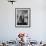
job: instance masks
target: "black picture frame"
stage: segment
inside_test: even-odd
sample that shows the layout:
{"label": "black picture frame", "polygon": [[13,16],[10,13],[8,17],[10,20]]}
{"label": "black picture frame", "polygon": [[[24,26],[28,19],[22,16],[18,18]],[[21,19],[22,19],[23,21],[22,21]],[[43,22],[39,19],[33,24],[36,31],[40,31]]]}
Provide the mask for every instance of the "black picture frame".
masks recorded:
{"label": "black picture frame", "polygon": [[20,28],[24,27],[22,28],[31,27],[31,9],[29,8],[15,8],[15,27],[20,27],[18,28],[22,27]]}

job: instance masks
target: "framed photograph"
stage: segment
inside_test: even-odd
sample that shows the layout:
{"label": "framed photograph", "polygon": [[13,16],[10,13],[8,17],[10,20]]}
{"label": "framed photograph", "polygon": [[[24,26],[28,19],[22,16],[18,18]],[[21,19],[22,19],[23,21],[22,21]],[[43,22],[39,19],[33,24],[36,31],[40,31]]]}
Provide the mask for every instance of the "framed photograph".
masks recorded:
{"label": "framed photograph", "polygon": [[30,21],[31,19],[31,9],[29,8],[15,8],[15,27],[30,27],[31,25]]}

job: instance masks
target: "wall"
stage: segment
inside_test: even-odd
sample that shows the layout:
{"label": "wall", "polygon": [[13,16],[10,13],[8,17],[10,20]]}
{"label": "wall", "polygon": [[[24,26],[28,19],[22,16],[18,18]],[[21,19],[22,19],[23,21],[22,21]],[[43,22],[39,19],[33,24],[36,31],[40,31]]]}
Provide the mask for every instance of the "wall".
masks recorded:
{"label": "wall", "polygon": [[[46,8],[45,4],[46,6],[45,1],[46,0],[17,0],[17,2],[12,5],[11,3],[6,0],[0,0],[0,41],[5,40],[5,41],[8,40],[12,40],[10,39],[15,40],[19,32],[23,32],[28,33],[31,35],[31,39],[39,41],[42,40],[44,40],[42,41],[46,40],[45,34],[46,36],[46,30],[45,32],[46,28],[45,29],[46,25],[46,20],[45,22],[46,18],[46,12],[45,14],[46,10],[45,6]],[[31,8],[31,27],[29,28],[16,28],[15,25],[15,8]]]}

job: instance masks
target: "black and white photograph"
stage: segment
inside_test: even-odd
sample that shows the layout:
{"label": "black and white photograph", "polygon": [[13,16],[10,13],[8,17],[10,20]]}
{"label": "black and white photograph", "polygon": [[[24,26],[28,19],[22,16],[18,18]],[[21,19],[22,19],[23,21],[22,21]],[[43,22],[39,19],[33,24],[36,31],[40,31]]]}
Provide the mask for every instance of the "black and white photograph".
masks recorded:
{"label": "black and white photograph", "polygon": [[30,27],[30,17],[31,13],[30,15],[31,11],[30,13],[30,8],[16,8],[15,11],[16,15],[15,13],[15,26],[18,27]]}

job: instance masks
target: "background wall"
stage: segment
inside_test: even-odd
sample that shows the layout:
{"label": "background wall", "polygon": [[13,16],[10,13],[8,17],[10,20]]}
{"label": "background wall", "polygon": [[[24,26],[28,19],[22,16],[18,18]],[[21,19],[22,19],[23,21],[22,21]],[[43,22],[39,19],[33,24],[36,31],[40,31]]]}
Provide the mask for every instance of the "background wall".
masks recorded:
{"label": "background wall", "polygon": [[[8,40],[15,40],[16,39],[19,32],[23,32],[27,33],[31,35],[31,37],[30,35],[31,39],[39,41],[44,40],[42,41],[46,40],[46,12],[45,14],[46,10],[46,6],[44,5],[46,5],[46,1],[44,0],[17,0],[17,2],[12,5],[11,3],[6,0],[0,0],[0,41],[5,40],[5,41]],[[15,8],[31,8],[31,27],[29,28],[16,28],[15,25]]]}

